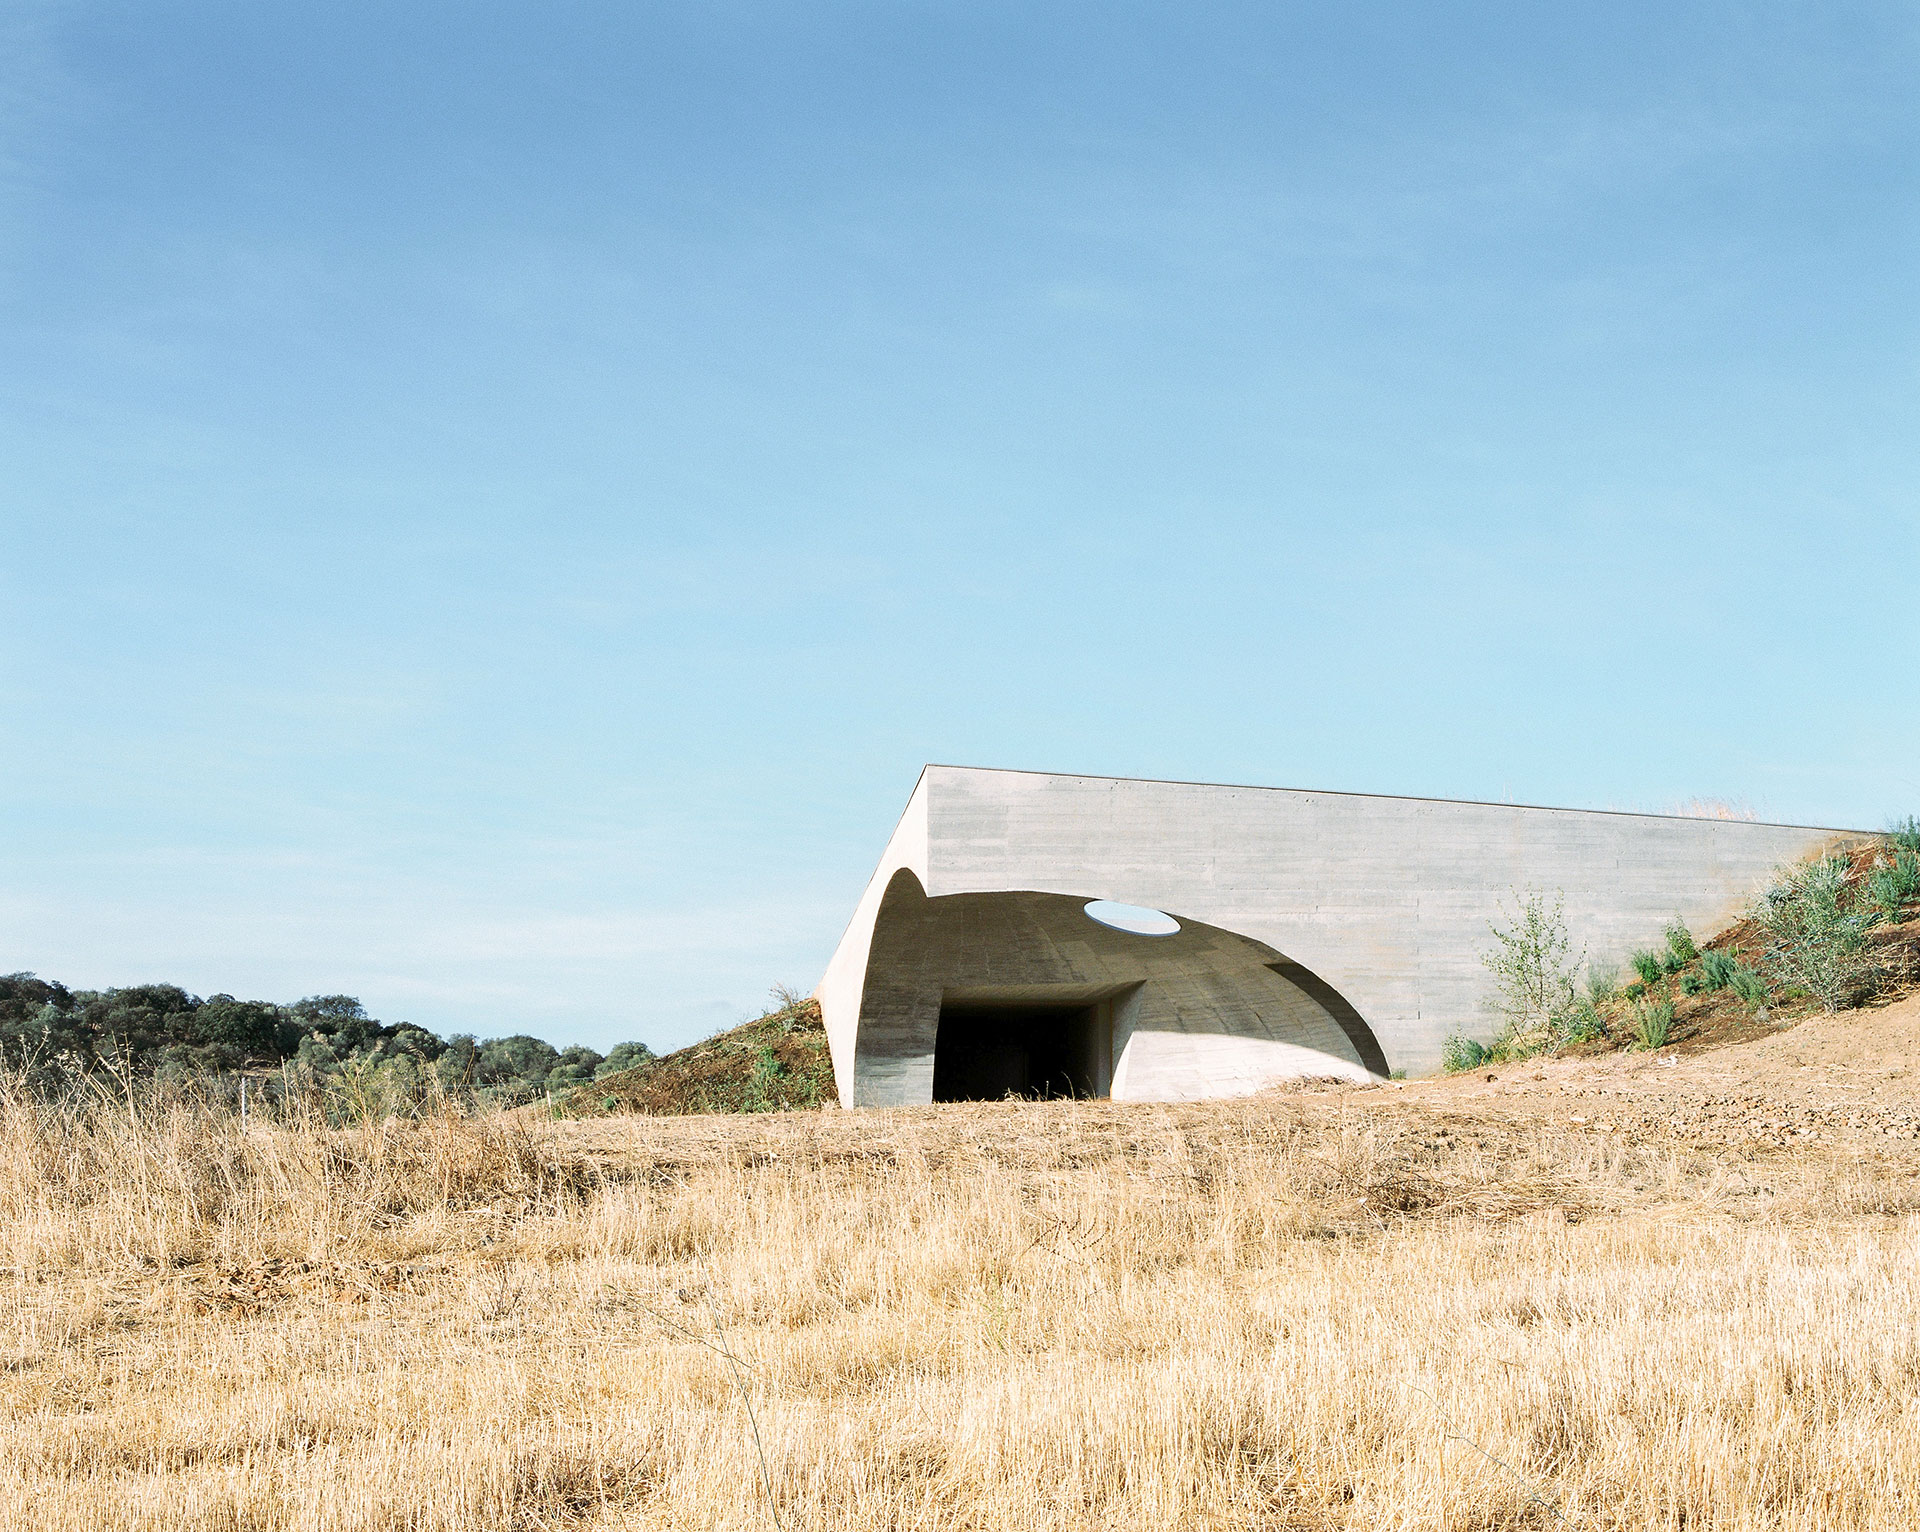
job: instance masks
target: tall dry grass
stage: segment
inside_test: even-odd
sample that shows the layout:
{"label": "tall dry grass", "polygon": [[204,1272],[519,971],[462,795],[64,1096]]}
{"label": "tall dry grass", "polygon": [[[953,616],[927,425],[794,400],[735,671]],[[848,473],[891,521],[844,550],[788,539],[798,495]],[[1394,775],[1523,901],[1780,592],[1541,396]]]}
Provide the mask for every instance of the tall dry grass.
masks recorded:
{"label": "tall dry grass", "polygon": [[0,1527],[375,1528],[1502,1528],[1911,1528],[1920,1518],[1920,1243],[1910,1163],[1898,1159],[1753,1157],[1422,1111],[1364,1111],[1310,1098],[1171,1109],[1068,1103],[532,1127],[510,1118],[254,1125],[187,1102],[38,1104],[16,1093],[0,1098]]}

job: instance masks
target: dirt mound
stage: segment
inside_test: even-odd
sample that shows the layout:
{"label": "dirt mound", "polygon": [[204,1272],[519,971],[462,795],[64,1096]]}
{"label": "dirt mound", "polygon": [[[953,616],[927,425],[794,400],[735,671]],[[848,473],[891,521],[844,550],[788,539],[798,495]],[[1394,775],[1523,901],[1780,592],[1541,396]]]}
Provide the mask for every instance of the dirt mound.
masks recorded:
{"label": "dirt mound", "polygon": [[572,1114],[640,1113],[654,1115],[767,1112],[819,1107],[836,1099],[833,1071],[819,1005],[811,999],[793,999],[762,1016],[696,1044],[601,1079],[572,1092],[561,1104]]}
{"label": "dirt mound", "polygon": [[[1817,1000],[1803,991],[1777,984],[1763,1005],[1746,1001],[1731,987],[1689,994],[1704,965],[1698,956],[1654,981],[1631,982],[1600,1006],[1607,1033],[1581,1042],[1561,1044],[1555,1051],[1559,1057],[1604,1057],[1633,1044],[1631,1001],[1671,1002],[1675,1013],[1663,1053],[1686,1055],[1729,1045],[1758,1042],[1778,1035],[1782,1026],[1825,1015]],[[1877,977],[1855,998],[1880,1007],[1920,990],[1920,911],[1909,907],[1906,921],[1879,924],[1869,935]],[[1700,952],[1724,954],[1747,967],[1766,973],[1763,933],[1744,917],[1700,944]],[[1847,882],[1857,899],[1875,865],[1888,855],[1887,843],[1877,836],[1840,849],[1848,861]],[[1482,1068],[1511,1069],[1522,1061],[1509,1058],[1488,1061]]]}
{"label": "dirt mound", "polygon": [[[1679,974],[1647,989],[1650,999],[1671,998],[1676,1008],[1670,1039],[1671,1049],[1685,1055],[1739,1043],[1753,1043],[1778,1035],[1781,1025],[1825,1016],[1811,996],[1791,994],[1777,997],[1758,1010],[1728,988],[1689,996],[1678,983]],[[1920,990],[1920,919],[1878,927],[1870,938],[1882,976],[1874,999],[1882,1005]],[[1749,966],[1759,967],[1760,939],[1749,923],[1744,920],[1702,944],[1703,951],[1724,952]],[[1567,1051],[1575,1055],[1611,1052],[1618,1044],[1616,1040],[1571,1046]]]}
{"label": "dirt mound", "polygon": [[1920,993],[1880,1007],[1790,1020],[1782,1026],[1748,1022],[1765,1034],[1742,1045],[1583,1057],[1535,1058],[1405,1087],[1405,1098],[1469,1110],[1495,1106],[1543,1115],[1600,1133],[1657,1134],[1762,1147],[1920,1139]]}

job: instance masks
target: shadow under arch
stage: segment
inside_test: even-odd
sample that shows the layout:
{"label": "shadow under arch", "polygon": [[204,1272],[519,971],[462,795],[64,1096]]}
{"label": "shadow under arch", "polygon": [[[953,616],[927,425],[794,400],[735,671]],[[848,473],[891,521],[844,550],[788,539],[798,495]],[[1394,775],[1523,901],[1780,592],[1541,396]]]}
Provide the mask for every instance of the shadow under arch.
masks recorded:
{"label": "shadow under arch", "polygon": [[1372,1074],[1385,1078],[1390,1072],[1384,1051],[1375,1034],[1359,1011],[1335,988],[1306,967],[1291,959],[1277,957],[1267,966],[1282,978],[1307,994],[1332,1016],[1354,1047],[1362,1063]]}
{"label": "shadow under arch", "polygon": [[1092,896],[1017,890],[928,897],[916,874],[903,868],[889,880],[877,914],[864,980],[854,1051],[854,1103],[903,1105],[934,1100],[944,1014],[950,1034],[962,1013],[978,1018],[1087,1011],[1110,1035],[1108,1067],[1092,1066],[1083,1074],[1095,1093],[1130,1099],[1181,1099],[1246,1093],[1273,1079],[1330,1074],[1361,1078],[1388,1074],[1384,1052],[1366,1019],[1331,984],[1264,942],[1171,912],[1181,929],[1167,936],[1148,936],[1102,926],[1083,912]]}

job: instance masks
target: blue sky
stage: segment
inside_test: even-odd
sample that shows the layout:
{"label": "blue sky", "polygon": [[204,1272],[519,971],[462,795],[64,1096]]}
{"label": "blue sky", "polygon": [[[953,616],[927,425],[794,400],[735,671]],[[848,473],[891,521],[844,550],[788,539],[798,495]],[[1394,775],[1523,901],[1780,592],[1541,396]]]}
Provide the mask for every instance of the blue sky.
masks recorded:
{"label": "blue sky", "polygon": [[1648,809],[1711,795],[1784,819],[1871,826],[1920,807],[1916,361],[1920,336],[1920,22],[1899,5],[1470,5],[550,4],[21,3],[0,24],[0,964],[92,986],[157,979],[275,999],[345,989],[391,1021],[591,1042],[680,1043],[756,1010],[770,984],[812,985],[924,761]]}

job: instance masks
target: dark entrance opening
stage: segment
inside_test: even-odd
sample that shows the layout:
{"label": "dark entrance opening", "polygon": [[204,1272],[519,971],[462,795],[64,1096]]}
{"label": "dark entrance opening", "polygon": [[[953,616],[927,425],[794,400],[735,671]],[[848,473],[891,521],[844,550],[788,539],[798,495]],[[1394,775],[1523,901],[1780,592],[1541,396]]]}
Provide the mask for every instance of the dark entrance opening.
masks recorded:
{"label": "dark entrance opening", "polygon": [[1100,1005],[985,1005],[969,1003],[942,1005],[936,1037],[933,1094],[935,1102],[1000,1099],[1009,1095],[1032,1098],[1104,1095],[1109,1085],[1110,1026]]}

